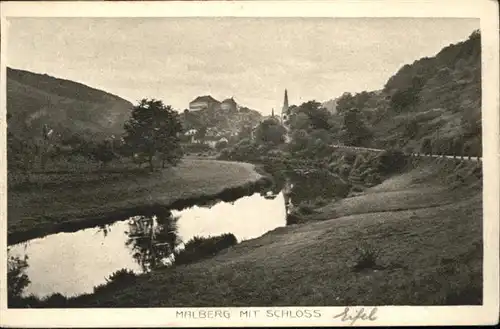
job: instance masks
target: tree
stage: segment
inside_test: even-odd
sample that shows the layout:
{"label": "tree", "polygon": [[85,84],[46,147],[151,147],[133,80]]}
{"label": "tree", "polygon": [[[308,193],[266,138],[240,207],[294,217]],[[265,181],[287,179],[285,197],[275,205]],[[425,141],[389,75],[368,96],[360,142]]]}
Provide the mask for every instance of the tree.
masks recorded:
{"label": "tree", "polygon": [[238,133],[238,140],[247,139],[251,138],[252,134],[252,126],[248,123],[245,124],[244,123]]}
{"label": "tree", "polygon": [[90,155],[92,159],[97,161],[101,163],[102,166],[105,166],[114,159],[118,157],[117,156],[113,151],[112,144],[111,146],[111,141],[102,141],[97,143],[92,147]]}
{"label": "tree", "polygon": [[355,107],[355,101],[354,97],[351,93],[347,92],[337,99],[336,107],[337,113],[341,114],[346,111],[350,110]]}
{"label": "tree", "polygon": [[280,124],[276,120],[270,119],[262,121],[257,128],[255,133],[255,137],[257,142],[268,143],[272,144],[277,145],[284,143],[285,139],[286,129]]}
{"label": "tree", "polygon": [[208,128],[204,125],[198,128],[195,134],[195,138],[198,140],[203,140],[206,136]]}
{"label": "tree", "polygon": [[408,139],[412,139],[417,135],[419,126],[417,121],[415,119],[413,120],[409,120],[405,122],[404,127],[403,137],[404,137]]}
{"label": "tree", "polygon": [[173,140],[169,140],[165,143],[162,144],[159,150],[159,153],[162,164],[162,168],[165,168],[167,163],[168,164],[175,167],[183,155],[183,151],[180,143],[180,139],[176,138],[178,139]]}
{"label": "tree", "polygon": [[[330,130],[330,122],[331,114],[326,109],[322,107],[321,103],[317,102],[313,100],[304,103],[297,107],[294,111],[297,115],[304,114],[306,115],[309,121],[309,125],[310,129],[321,129]],[[298,129],[305,129],[303,121]]]}
{"label": "tree", "polygon": [[10,256],[7,261],[7,280],[8,298],[12,299],[21,297],[23,290],[31,283],[26,272],[28,265],[27,261],[28,257],[25,255],[23,259],[17,256]]}
{"label": "tree", "polygon": [[297,113],[290,117],[289,121],[289,125],[292,130],[309,130],[310,128],[310,124],[311,124],[308,116],[304,113]]}
{"label": "tree", "polygon": [[419,90],[415,88],[411,87],[404,90],[397,90],[391,98],[391,107],[395,112],[399,113],[403,112],[408,111],[419,103],[420,99],[419,94]]}
{"label": "tree", "polygon": [[151,172],[154,170],[153,159],[157,153],[161,153],[164,161],[178,157],[179,136],[182,131],[182,127],[179,119],[179,115],[169,106],[164,105],[162,101],[153,99],[142,99],[132,110],[131,118],[126,122],[124,126],[126,133],[124,139],[126,144],[134,153],[147,158]]}
{"label": "tree", "polygon": [[463,138],[459,137],[461,136],[457,136],[453,138],[451,143],[452,149],[452,154],[455,155],[463,155],[464,151],[464,147]]}
{"label": "tree", "polygon": [[287,148],[291,153],[301,151],[307,148],[308,144],[309,138],[308,134],[306,130],[302,129],[303,130],[297,130],[293,131],[290,142],[287,146]]}
{"label": "tree", "polygon": [[361,112],[356,108],[352,109],[344,113],[344,121],[342,129],[342,133],[344,142],[348,145],[357,146],[363,146],[367,145],[369,140],[372,136],[371,132],[365,125],[361,117]]}

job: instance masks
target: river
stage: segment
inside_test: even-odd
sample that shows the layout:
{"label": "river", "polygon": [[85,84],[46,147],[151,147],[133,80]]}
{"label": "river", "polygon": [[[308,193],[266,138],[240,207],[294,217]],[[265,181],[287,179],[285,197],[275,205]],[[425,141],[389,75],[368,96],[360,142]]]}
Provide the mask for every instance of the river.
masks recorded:
{"label": "river", "polygon": [[44,297],[56,293],[71,296],[92,292],[94,286],[104,283],[106,278],[115,271],[125,268],[138,273],[149,271],[154,264],[167,260],[173,248],[185,243],[195,236],[200,237],[217,236],[226,233],[232,233],[239,242],[258,237],[275,228],[286,225],[285,195],[281,192],[276,195],[256,193],[250,196],[244,196],[232,202],[221,201],[209,206],[195,206],[180,210],[171,210],[167,218],[136,216],[104,226],[84,229],[74,232],[66,232],[54,234],[20,243],[9,247],[9,256],[27,257],[28,266],[25,272],[31,282],[24,291],[24,295],[33,294],[38,297]]}
{"label": "river", "polygon": [[8,255],[25,261],[23,272],[31,282],[24,288],[22,296],[32,295],[41,298],[57,293],[70,297],[92,292],[95,286],[106,283],[106,279],[114,272],[124,268],[139,274],[153,270],[160,266],[168,266],[174,250],[182,248],[184,244],[194,237],[210,237],[231,233],[240,242],[259,237],[272,230],[287,225],[287,214],[293,206],[291,200],[300,201],[328,196],[328,192],[333,190],[325,177],[300,177],[296,175],[289,177],[281,177],[274,186],[258,191],[250,195],[240,197],[233,201],[216,200],[209,205],[196,205],[180,210],[168,209],[151,216],[136,216],[117,221],[111,224],[83,229],[73,232],[64,232],[50,235],[9,246]]}

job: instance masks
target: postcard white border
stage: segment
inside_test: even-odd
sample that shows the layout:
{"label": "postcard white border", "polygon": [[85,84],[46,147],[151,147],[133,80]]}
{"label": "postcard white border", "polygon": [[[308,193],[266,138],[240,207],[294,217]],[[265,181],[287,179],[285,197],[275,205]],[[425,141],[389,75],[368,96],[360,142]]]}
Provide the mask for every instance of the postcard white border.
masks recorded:
{"label": "postcard white border", "polygon": [[[3,148],[6,142],[6,70],[5,61],[7,42],[8,17],[210,17],[215,16],[248,17],[468,17],[479,18],[482,37],[482,69],[483,159],[484,181],[483,188],[484,220],[483,231],[485,251],[484,260],[483,306],[379,306],[377,314],[377,320],[373,322],[358,321],[357,325],[365,326],[412,325],[468,325],[497,323],[499,314],[499,158],[500,154],[499,131],[499,40],[498,3],[493,0],[471,0],[401,1],[387,0],[383,1],[292,1],[172,2],[4,2],[0,3],[1,27],[0,141]],[[213,320],[208,319],[186,320],[176,318],[176,308],[57,309],[35,310],[6,309],[6,282],[3,278],[0,283],[0,324],[4,326],[27,327],[140,327],[275,326],[345,326],[339,319],[333,319],[333,315],[341,313],[344,307],[291,307],[287,309],[316,310],[322,312],[322,318],[300,319],[286,318],[278,319],[261,316],[248,319],[239,316],[239,311],[251,309],[263,314],[268,310],[281,308],[219,308],[231,312],[231,319]],[[5,238],[7,230],[6,219],[6,152],[1,152],[0,200],[1,232]],[[0,253],[5,259],[7,246],[6,239],[1,239]],[[0,261],[1,277],[6,278],[6,261]],[[197,310],[192,308],[182,308],[186,310]]]}

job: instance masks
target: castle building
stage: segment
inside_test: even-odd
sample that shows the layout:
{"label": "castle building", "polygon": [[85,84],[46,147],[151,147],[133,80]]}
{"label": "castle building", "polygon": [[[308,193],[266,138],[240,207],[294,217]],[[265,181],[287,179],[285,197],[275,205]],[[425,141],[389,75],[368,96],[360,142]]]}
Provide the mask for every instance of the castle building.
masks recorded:
{"label": "castle building", "polygon": [[221,105],[221,109],[226,110],[233,111],[233,112],[237,111],[237,104],[234,99],[235,98],[231,97],[222,101]]}
{"label": "castle building", "polygon": [[191,102],[189,104],[189,110],[191,111],[195,111],[203,109],[207,109],[214,110],[220,107],[221,103],[212,97],[208,95],[204,96],[200,96],[195,99]]}

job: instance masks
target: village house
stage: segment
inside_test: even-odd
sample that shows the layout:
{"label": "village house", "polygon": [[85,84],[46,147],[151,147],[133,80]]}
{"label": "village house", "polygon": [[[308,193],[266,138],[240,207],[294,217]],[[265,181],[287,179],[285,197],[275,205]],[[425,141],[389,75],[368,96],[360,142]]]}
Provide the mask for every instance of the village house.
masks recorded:
{"label": "village house", "polygon": [[217,143],[222,142],[228,142],[228,139],[224,137],[210,137],[212,138],[207,138],[205,141],[205,143],[209,145],[211,148],[215,148],[217,144]]}
{"label": "village house", "polygon": [[195,129],[191,129],[187,131],[186,131],[184,135],[190,137],[190,141],[191,143],[195,143],[197,142],[195,137],[197,133],[197,130]]}

